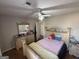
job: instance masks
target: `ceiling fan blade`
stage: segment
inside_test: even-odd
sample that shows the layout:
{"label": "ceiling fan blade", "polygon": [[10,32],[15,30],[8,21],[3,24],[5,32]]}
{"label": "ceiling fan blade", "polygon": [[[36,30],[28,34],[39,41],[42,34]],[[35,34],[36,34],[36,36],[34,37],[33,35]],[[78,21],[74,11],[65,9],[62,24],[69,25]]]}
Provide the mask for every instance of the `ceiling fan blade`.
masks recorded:
{"label": "ceiling fan blade", "polygon": [[42,11],[52,10],[61,9],[70,8],[74,8],[79,7],[79,1],[75,2],[69,3],[68,4],[64,4],[56,6],[49,7],[47,8],[43,8]]}
{"label": "ceiling fan blade", "polygon": [[33,11],[26,16],[34,15],[34,14],[39,12],[39,10],[41,9],[37,8],[33,10],[31,10]]}
{"label": "ceiling fan blade", "polygon": [[48,16],[46,17],[52,16],[48,14],[46,15],[41,15],[44,16]]}

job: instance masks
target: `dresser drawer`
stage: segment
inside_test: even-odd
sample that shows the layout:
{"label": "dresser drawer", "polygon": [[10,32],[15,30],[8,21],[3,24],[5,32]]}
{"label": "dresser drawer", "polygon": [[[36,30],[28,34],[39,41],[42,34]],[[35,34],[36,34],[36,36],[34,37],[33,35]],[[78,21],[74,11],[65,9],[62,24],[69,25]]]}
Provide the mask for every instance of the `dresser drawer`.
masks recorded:
{"label": "dresser drawer", "polygon": [[28,35],[26,38],[26,43],[28,44],[34,42],[34,35]]}

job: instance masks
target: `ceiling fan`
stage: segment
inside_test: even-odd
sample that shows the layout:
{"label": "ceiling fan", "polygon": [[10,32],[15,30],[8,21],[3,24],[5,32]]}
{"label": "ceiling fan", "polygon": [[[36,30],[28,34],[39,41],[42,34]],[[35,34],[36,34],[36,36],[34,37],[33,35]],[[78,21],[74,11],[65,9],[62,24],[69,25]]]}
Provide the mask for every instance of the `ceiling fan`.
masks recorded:
{"label": "ceiling fan", "polygon": [[[50,15],[43,13],[41,8],[38,8],[33,12],[36,13],[41,16],[46,17],[50,16]],[[31,6],[31,3],[30,2],[26,2],[27,5]]]}
{"label": "ceiling fan", "polygon": [[[46,14],[42,11],[45,11],[56,10],[65,9],[74,8],[78,8],[79,6],[79,1],[74,1],[76,2],[73,2],[65,4],[55,6],[51,7],[43,8],[35,8],[34,11],[29,15],[34,15],[35,14],[39,16],[39,17],[43,17],[41,18],[52,16],[47,14]],[[31,6],[31,3],[29,2],[25,4],[27,4],[27,5]]]}

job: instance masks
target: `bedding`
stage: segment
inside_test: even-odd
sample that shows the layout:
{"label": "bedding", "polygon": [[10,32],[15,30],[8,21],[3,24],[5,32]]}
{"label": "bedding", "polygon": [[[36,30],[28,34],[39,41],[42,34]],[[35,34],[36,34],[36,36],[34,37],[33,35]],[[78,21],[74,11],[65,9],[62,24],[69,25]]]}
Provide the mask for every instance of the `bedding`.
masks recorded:
{"label": "bedding", "polygon": [[38,44],[34,42],[29,45],[41,58],[42,59],[58,59],[58,57],[56,55],[49,51],[43,48]]}
{"label": "bedding", "polygon": [[67,48],[64,42],[65,41],[52,40],[47,39],[49,38],[45,38],[35,43],[39,44],[41,47],[42,47],[53,53],[58,56],[59,56],[60,59],[62,55],[66,52]]}
{"label": "bedding", "polygon": [[56,40],[48,40],[48,38],[45,38],[41,40],[36,43],[38,44],[44,48],[52,52],[53,54],[54,52],[57,56],[61,48],[64,43],[65,42],[61,41],[60,42]]}

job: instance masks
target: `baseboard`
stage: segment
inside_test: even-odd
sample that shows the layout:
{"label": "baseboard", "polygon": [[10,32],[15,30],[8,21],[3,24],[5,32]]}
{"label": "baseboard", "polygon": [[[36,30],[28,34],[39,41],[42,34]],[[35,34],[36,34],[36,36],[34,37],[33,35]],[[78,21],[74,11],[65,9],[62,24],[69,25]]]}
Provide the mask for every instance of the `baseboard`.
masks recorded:
{"label": "baseboard", "polygon": [[7,49],[3,51],[2,50],[2,54],[15,48],[16,47],[12,47],[12,48]]}

